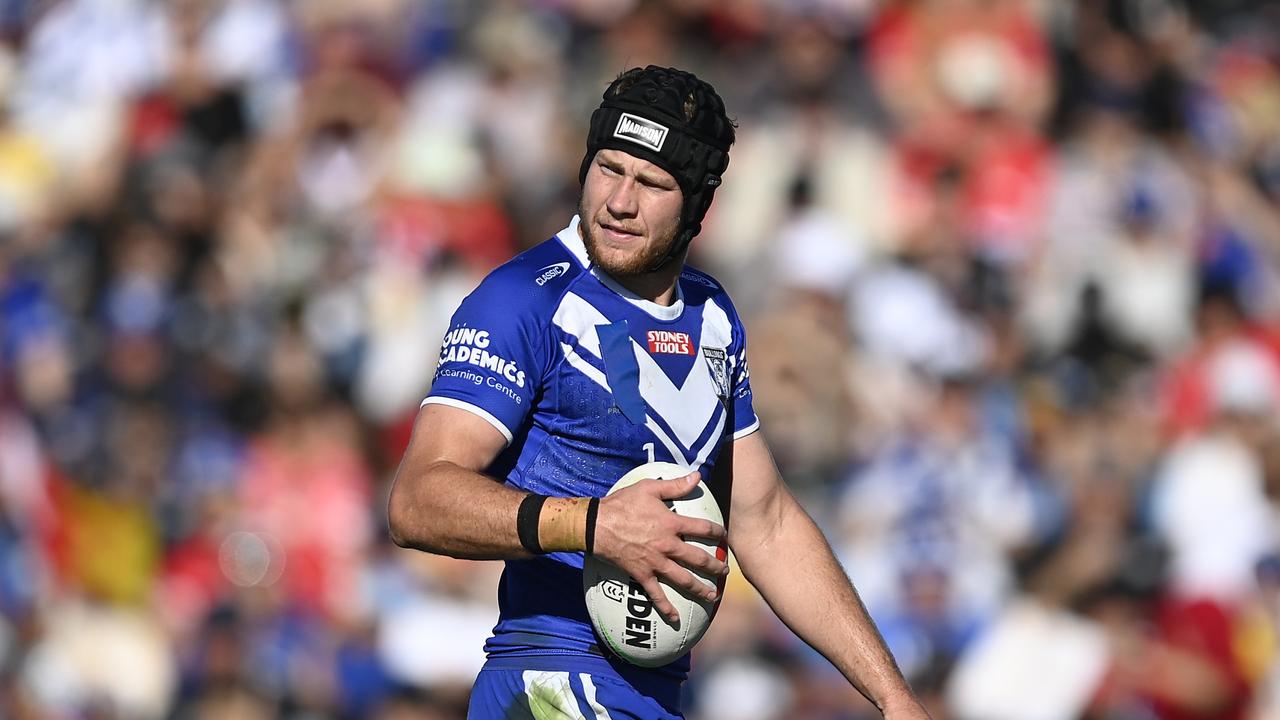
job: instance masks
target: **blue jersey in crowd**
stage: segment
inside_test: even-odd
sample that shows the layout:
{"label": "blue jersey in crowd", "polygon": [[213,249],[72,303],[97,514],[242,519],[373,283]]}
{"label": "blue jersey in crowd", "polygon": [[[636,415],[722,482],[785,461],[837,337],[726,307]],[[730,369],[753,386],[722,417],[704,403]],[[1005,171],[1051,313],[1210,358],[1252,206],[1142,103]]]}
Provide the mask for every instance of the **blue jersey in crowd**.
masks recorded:
{"label": "blue jersey in crowd", "polygon": [[[658,459],[700,470],[706,479],[729,439],[742,437],[759,427],[752,405],[742,325],[724,290],[710,277],[687,267],[681,274],[675,304],[665,307],[636,296],[590,264],[575,218],[567,229],[493,271],[455,312],[426,404],[443,404],[468,410],[492,424],[510,442],[487,472],[522,490],[560,497],[603,496],[618,478],[642,463]],[[552,553],[535,559],[508,561],[499,588],[500,619],[486,647],[488,666],[617,675],[670,710],[678,704],[679,687],[689,669],[687,656],[663,668],[644,670],[609,656],[597,641],[586,611],[581,579],[582,553]]]}

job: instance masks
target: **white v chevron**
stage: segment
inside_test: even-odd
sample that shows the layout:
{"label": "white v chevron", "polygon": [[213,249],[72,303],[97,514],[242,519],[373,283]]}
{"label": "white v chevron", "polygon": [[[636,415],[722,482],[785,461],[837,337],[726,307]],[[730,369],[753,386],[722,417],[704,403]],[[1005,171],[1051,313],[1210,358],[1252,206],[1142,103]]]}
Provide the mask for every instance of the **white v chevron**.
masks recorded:
{"label": "white v chevron", "polygon": [[[699,356],[681,386],[677,387],[644,348],[632,338],[631,343],[639,369],[639,392],[652,412],[669,425],[680,445],[698,454],[698,463],[704,461],[720,438],[727,414],[722,412],[715,418],[720,404],[716,385],[704,360]],[[587,301],[573,293],[566,293],[553,317],[553,323],[566,333],[577,337],[579,348],[600,359],[601,353],[596,326],[610,324],[609,320]],[[703,310],[701,340],[703,346],[724,349],[731,345],[730,321],[722,308],[708,299]],[[570,364],[607,390],[608,386],[602,374],[583,359],[565,352]],[[694,446],[714,419],[717,426],[700,449]],[[673,451],[658,424],[651,420],[645,424]],[[671,452],[678,457],[684,457],[683,453]]]}
{"label": "white v chevron", "polygon": [[[670,425],[676,436],[684,446],[692,449],[711,420],[720,404],[715,383],[700,352],[694,368],[690,371],[681,387],[676,387],[645,349],[632,339],[632,345],[640,370],[640,393],[653,410]],[[704,310],[701,345],[726,349],[730,342],[727,336],[728,320],[721,309],[708,302]],[[716,322],[716,313],[724,319],[722,325]],[[703,412],[689,412],[700,408]]]}

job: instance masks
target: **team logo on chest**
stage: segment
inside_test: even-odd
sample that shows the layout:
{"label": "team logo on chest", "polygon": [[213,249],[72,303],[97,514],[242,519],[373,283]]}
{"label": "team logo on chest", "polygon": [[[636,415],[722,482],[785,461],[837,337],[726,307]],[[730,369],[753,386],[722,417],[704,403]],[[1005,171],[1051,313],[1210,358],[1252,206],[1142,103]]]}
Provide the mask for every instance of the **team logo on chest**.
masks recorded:
{"label": "team logo on chest", "polygon": [[715,384],[717,395],[723,400],[727,400],[729,393],[729,380],[726,353],[724,349],[718,348],[703,347],[702,352],[707,364],[712,378]]}
{"label": "team logo on chest", "polygon": [[692,340],[688,333],[662,330],[648,330],[647,335],[648,347],[650,354],[662,354],[695,355]]}

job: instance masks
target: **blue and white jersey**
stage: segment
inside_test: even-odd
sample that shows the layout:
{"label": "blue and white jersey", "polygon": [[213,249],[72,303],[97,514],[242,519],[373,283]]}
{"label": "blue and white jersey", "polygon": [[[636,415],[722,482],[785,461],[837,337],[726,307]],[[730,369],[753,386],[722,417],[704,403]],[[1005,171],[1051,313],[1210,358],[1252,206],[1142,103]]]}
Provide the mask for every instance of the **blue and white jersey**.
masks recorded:
{"label": "blue and white jersey", "polygon": [[[439,364],[426,404],[443,404],[470,411],[492,424],[510,443],[487,471],[514,487],[551,496],[603,496],[620,476],[643,463],[657,459],[700,470],[706,479],[730,438],[744,437],[759,426],[752,406],[743,327],[722,286],[708,276],[687,267],[680,276],[676,302],[667,307],[637,297],[590,264],[575,218],[562,232],[494,270],[459,306],[444,341]],[[545,656],[603,658],[587,615],[581,582],[581,553],[554,553],[528,560],[508,561],[499,588],[500,619],[486,648],[490,661]],[[631,680],[643,672],[678,689],[688,670],[688,657],[655,671],[627,668]]]}

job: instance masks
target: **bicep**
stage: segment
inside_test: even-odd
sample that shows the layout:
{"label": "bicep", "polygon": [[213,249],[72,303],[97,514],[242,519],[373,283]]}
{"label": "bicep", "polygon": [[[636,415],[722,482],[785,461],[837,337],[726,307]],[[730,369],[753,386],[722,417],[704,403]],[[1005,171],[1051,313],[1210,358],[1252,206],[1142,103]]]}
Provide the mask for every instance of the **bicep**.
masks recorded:
{"label": "bicep", "polygon": [[423,406],[415,423],[409,446],[405,454],[405,464],[423,468],[439,462],[446,462],[477,473],[488,467],[507,446],[507,438],[491,422],[469,410],[445,404],[430,403]]}
{"label": "bicep", "polygon": [[515,515],[520,493],[502,485],[501,481],[483,474],[507,445],[505,436],[484,418],[463,408],[441,404],[427,404],[419,413],[411,440],[393,482],[388,500],[388,523],[392,539],[399,545],[441,554],[479,559],[505,557],[516,551],[510,525]]}
{"label": "bicep", "polygon": [[784,513],[792,497],[781,477],[762,432],[757,431],[733,441],[730,447],[731,489],[729,508],[729,541],[740,555],[739,545],[767,543],[780,527]]}

